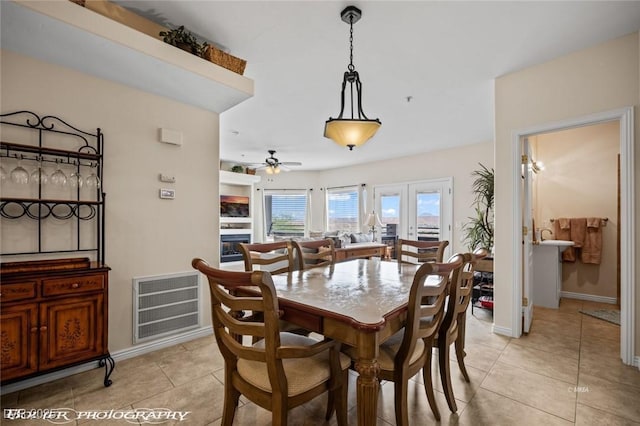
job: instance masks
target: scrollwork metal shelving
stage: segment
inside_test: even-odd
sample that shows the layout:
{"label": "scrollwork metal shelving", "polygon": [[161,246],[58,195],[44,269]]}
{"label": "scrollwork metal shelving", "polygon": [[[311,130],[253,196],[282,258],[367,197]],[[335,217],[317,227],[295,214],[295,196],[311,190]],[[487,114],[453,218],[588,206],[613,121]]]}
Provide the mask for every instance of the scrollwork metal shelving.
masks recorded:
{"label": "scrollwork metal shelving", "polygon": [[[2,256],[33,254],[77,252],[95,252],[96,260],[103,264],[105,259],[104,238],[105,223],[104,218],[105,197],[103,175],[103,135],[99,127],[94,134],[81,130],[71,125],[60,118],[50,115],[42,116],[30,111],[17,111],[0,115],[0,126],[7,129],[21,129],[24,133],[18,133],[26,139],[17,142],[5,140],[5,131],[0,142],[0,160],[6,161],[10,159],[29,161],[39,163],[54,163],[59,167],[63,165],[73,168],[79,176],[83,169],[95,170],[98,184],[94,190],[81,192],[81,185],[77,186],[69,198],[49,198],[43,196],[43,182],[37,182],[37,198],[4,196],[4,190],[0,200],[0,218],[10,220],[37,220],[37,250],[29,251],[11,251],[3,246]],[[43,246],[43,223],[47,220],[76,220],[75,240],[68,249],[50,250]],[[95,244],[87,246],[82,237],[82,233],[87,231],[80,223],[95,221]]]}

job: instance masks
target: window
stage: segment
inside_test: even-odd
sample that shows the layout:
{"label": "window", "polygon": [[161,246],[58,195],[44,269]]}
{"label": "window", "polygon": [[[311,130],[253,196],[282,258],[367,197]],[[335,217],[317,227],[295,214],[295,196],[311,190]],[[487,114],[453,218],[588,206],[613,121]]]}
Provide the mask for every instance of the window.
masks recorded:
{"label": "window", "polygon": [[327,188],[327,230],[332,231],[359,232],[360,228],[359,217],[359,197],[358,188],[356,186],[344,188]]}
{"label": "window", "polygon": [[306,191],[295,192],[289,191],[272,191],[266,190],[264,194],[265,226],[265,232],[268,237],[284,236],[285,237],[301,237],[305,235],[305,220],[307,216],[307,196]]}

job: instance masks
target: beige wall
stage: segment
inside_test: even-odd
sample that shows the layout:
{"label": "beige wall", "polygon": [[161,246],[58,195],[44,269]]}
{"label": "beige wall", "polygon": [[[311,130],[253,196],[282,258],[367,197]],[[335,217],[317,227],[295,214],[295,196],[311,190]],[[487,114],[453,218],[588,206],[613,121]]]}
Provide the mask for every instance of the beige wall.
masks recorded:
{"label": "beige wall", "polygon": [[[513,283],[521,282],[519,277],[515,277],[512,265],[519,260],[515,259],[514,240],[512,233],[516,217],[513,206],[517,200],[513,200],[514,185],[518,182],[514,157],[515,147],[512,139],[513,133],[538,125],[576,118],[629,106],[637,106],[640,102],[639,47],[637,32],[621,38],[498,78],[495,87],[496,121],[496,220],[498,224],[496,233],[495,288],[495,299],[494,324],[496,329],[517,334],[517,330],[513,330]],[[635,185],[636,207],[640,189],[639,151],[635,150]],[[640,250],[638,246],[640,225],[636,218],[635,227],[636,231],[635,264],[639,264]],[[640,315],[636,315],[636,355],[640,339]],[[636,277],[636,313],[640,299],[637,284],[640,280]],[[639,135],[640,121],[636,112],[635,135]],[[640,270],[636,267],[636,275]]]}
{"label": "beige wall", "polygon": [[[493,167],[493,142],[485,142],[452,149],[436,151],[412,156],[316,172],[292,172],[269,176],[262,174],[262,182],[257,186],[263,188],[282,189],[291,188],[304,189],[313,188],[312,195],[312,230],[324,230],[324,192],[321,188],[337,186],[367,184],[367,206],[373,206],[373,190],[374,185],[410,182],[447,177],[453,177],[453,224],[465,223],[473,213],[471,186],[473,179],[470,173],[478,168],[478,162],[490,168]],[[461,240],[461,233],[458,226],[453,227],[452,252],[467,251]],[[370,143],[376,143],[373,139]]]}
{"label": "beige wall", "polygon": [[[31,59],[6,51],[1,51],[2,112],[26,109],[44,115],[49,114],[58,116],[81,129],[101,128],[104,133],[104,189],[106,193],[106,261],[111,268],[109,303],[109,348],[112,353],[132,347],[132,277],[191,271],[191,258],[198,256],[212,260],[218,260],[218,208],[219,118],[216,114],[60,67]],[[180,147],[158,143],[158,128],[168,128],[182,131],[184,144]],[[158,193],[160,186],[176,189],[176,200],[159,200]],[[175,175],[176,184],[161,184],[157,178],[160,172]],[[211,323],[208,310],[203,316],[205,325]],[[208,291],[203,295],[208,301]]]}
{"label": "beige wall", "polygon": [[578,260],[574,263],[565,262],[562,266],[563,276],[562,291],[615,299],[617,295],[617,229],[619,225],[617,217],[618,188],[617,183],[619,144],[620,133],[618,121],[600,124],[538,135],[530,138],[535,160],[545,163],[545,170],[535,175],[532,186],[535,223],[537,227],[554,229],[550,218],[569,217],[593,217],[608,218],[607,225],[602,228],[603,240],[602,259],[600,265],[584,264]]}

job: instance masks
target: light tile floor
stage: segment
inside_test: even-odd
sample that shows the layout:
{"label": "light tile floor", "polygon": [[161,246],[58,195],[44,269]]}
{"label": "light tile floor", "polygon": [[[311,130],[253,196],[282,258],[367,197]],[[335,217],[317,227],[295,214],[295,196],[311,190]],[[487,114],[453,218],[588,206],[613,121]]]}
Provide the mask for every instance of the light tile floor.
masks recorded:
{"label": "light tile floor", "polygon": [[[478,308],[467,320],[466,365],[472,381],[465,384],[452,354],[453,385],[458,407],[457,415],[449,412],[440,383],[436,358],[434,354],[434,384],[443,425],[640,425],[640,371],[619,361],[619,326],[580,314],[578,309],[595,309],[609,306],[564,298],[558,310],[536,308],[531,333],[519,339],[511,339],[491,333],[491,314]],[[207,337],[134,358],[118,362],[112,376],[113,385],[105,389],[101,384],[103,369],[93,370],[29,389],[2,396],[2,408],[50,408],[69,407],[78,410],[153,408],[165,408],[190,412],[185,421],[164,424],[197,425],[219,425],[221,421],[223,390],[223,360],[212,337]],[[411,381],[409,389],[409,408],[411,425],[435,424],[418,374]],[[324,396],[291,411],[289,425],[336,425],[335,417],[328,422],[323,420],[326,401]],[[233,424],[257,426],[270,424],[270,413],[243,398]],[[392,383],[383,381],[378,408],[378,425],[395,425]],[[356,425],[355,372],[350,375],[349,422]],[[83,425],[126,425],[126,421],[77,421]],[[3,425],[52,424],[46,421],[3,421]]]}

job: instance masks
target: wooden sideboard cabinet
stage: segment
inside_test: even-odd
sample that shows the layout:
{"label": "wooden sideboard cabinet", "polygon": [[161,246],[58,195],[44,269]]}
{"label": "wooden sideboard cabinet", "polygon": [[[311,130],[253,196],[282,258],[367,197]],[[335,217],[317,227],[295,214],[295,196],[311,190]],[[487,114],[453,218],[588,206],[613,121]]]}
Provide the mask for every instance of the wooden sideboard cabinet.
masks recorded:
{"label": "wooden sideboard cabinet", "polygon": [[0,268],[0,338],[1,342],[0,369],[2,384],[91,361],[98,361],[100,366],[105,366],[104,386],[112,384],[109,378],[115,364],[108,351],[108,266],[97,262],[90,262],[88,258],[66,259],[3,263]]}

